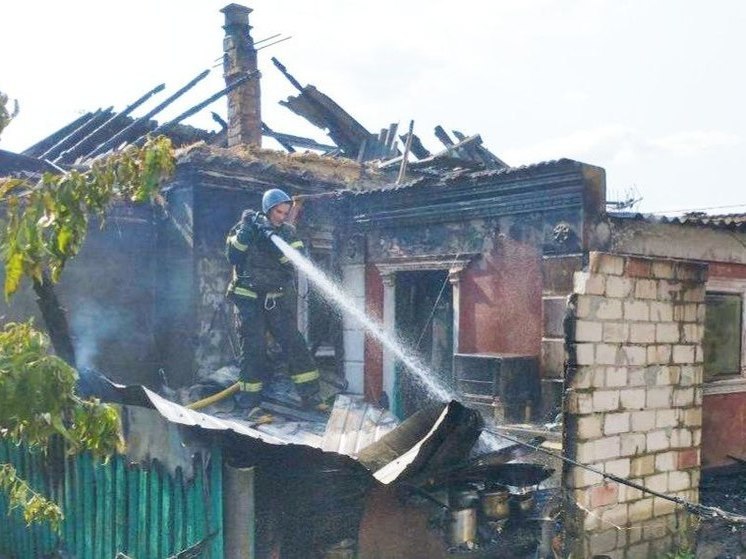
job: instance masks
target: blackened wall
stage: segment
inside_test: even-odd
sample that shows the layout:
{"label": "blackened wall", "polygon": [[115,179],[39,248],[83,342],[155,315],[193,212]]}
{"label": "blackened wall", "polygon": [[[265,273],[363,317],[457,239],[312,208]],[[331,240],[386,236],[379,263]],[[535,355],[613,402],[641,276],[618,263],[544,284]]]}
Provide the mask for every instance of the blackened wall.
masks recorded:
{"label": "blackened wall", "polygon": [[193,217],[194,207],[194,188],[182,185],[183,174],[178,170],[175,179],[166,193],[165,198],[167,202],[158,227],[158,240],[159,254],[157,265],[156,297],[157,301],[155,312],[157,324],[156,341],[163,358],[165,372],[171,386],[180,386],[191,382],[194,372],[195,334],[196,320],[193,302],[196,292],[194,272],[195,268],[193,251],[194,237]]}
{"label": "blackened wall", "polygon": [[[55,290],[62,304],[66,308],[79,366],[94,367],[119,382],[138,383],[155,386],[157,382],[155,373],[162,363],[155,341],[156,318],[154,314],[156,265],[158,260],[153,209],[148,206],[122,205],[113,207],[102,230],[99,222],[91,222],[86,240],[78,256],[69,261]],[[22,291],[8,302],[3,302],[0,311],[4,322],[24,320],[33,315],[36,325],[43,328],[30,284],[26,282]]]}

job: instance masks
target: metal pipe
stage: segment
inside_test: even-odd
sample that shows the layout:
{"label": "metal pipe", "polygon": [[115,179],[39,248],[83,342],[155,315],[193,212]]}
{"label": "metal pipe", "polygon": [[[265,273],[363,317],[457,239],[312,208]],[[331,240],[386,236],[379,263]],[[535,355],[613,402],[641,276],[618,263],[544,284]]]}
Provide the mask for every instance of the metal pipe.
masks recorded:
{"label": "metal pipe", "polygon": [[278,34],[272,35],[270,36],[258,41],[253,42],[254,46],[255,46],[259,44],[275,38],[280,36],[282,34],[280,33],[276,33]]}
{"label": "metal pipe", "polygon": [[258,51],[263,49],[277,44],[283,42],[292,38],[292,36],[288,36],[288,37],[283,38],[276,41],[267,45],[265,45],[254,50]]}
{"label": "metal pipe", "polygon": [[73,157],[76,150],[97,133],[104,129],[120,117],[125,117],[151,97],[156,94],[165,89],[165,83],[162,83],[157,86],[143,95],[119,113],[115,113],[113,116],[80,140],[69,149],[61,153],[55,160],[55,162],[66,159],[68,157]]}
{"label": "metal pipe", "polygon": [[113,149],[117,146],[117,142],[122,141],[126,134],[136,126],[148,120],[165,108],[182,95],[193,87],[210,73],[209,69],[202,72],[165,100],[146,114],[136,120],[102,144],[83,157],[88,158],[92,158],[111,149]]}

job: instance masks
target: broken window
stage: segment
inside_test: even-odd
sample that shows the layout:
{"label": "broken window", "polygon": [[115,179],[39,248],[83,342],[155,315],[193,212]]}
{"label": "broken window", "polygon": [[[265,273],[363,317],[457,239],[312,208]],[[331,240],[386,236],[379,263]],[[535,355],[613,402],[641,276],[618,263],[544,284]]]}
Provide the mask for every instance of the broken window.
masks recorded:
{"label": "broken window", "polygon": [[707,380],[711,380],[722,375],[733,375],[741,373],[743,298],[740,293],[730,293],[708,292],[706,296],[706,316],[703,342],[705,375]]}

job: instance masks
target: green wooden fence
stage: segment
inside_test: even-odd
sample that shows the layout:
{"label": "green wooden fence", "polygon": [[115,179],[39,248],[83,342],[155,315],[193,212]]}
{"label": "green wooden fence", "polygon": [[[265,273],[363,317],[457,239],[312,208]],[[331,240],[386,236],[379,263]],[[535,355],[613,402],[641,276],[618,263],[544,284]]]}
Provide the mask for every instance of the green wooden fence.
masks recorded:
{"label": "green wooden fence", "polygon": [[95,464],[90,455],[62,458],[54,461],[40,453],[35,453],[0,439],[0,463],[10,462],[35,490],[53,499],[61,505],[65,518],[57,534],[45,525],[27,526],[19,510],[8,511],[8,499],[0,493],[0,554],[9,559],[35,559],[62,547],[77,559],[114,559],[117,552],[122,552],[135,559],[164,559],[188,548],[212,535],[202,557],[212,559],[223,559],[222,472],[222,454],[219,448],[213,448],[207,466],[203,468],[201,460],[195,466],[193,479],[185,480],[180,467],[173,476],[153,461],[148,467],[128,464],[125,456],[116,456],[106,464]]}

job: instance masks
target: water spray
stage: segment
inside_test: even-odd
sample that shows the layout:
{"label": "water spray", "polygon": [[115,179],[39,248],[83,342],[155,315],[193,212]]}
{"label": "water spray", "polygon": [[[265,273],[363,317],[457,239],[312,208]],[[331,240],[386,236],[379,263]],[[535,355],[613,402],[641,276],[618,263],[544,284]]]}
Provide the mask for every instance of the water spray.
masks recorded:
{"label": "water spray", "polygon": [[402,343],[392,335],[386,332],[380,322],[365,314],[336,283],[319,269],[308,259],[277,235],[269,232],[268,237],[289,260],[301,271],[306,274],[308,278],[324,295],[327,300],[341,311],[351,316],[371,335],[380,343],[394,354],[416,377],[419,382],[439,401],[446,402],[454,398],[453,394],[436,380],[429,369],[420,362],[419,358],[406,349]]}

